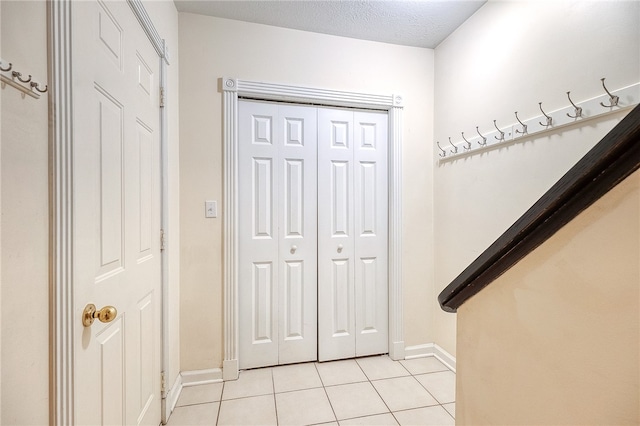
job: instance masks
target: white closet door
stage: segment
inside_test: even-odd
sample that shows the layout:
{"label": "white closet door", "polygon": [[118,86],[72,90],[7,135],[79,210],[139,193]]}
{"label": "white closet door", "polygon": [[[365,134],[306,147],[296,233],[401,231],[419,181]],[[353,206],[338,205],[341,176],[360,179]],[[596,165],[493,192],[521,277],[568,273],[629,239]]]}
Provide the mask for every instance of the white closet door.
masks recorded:
{"label": "white closet door", "polygon": [[319,133],[318,146],[318,239],[319,357],[321,361],[384,353],[388,351],[388,283],[387,252],[388,235],[387,154],[387,114],[375,112],[356,112],[345,110],[319,109],[318,118]]}
{"label": "white closet door", "polygon": [[316,324],[317,320],[316,211],[316,120],[314,108],[292,107],[267,103],[240,101],[239,106],[239,261],[240,369],[316,360],[317,344]]}
{"label": "white closet door", "polygon": [[354,232],[353,131],[353,112],[346,110],[336,110],[320,108],[318,112],[318,281],[319,319],[318,327],[319,339],[318,361],[355,357],[355,343]]}
{"label": "white closet door", "polygon": [[354,117],[354,174],[355,252],[354,257],[355,287],[356,337],[355,356],[363,356],[388,352],[388,218],[387,145],[388,133],[386,113],[376,112],[355,112]]}

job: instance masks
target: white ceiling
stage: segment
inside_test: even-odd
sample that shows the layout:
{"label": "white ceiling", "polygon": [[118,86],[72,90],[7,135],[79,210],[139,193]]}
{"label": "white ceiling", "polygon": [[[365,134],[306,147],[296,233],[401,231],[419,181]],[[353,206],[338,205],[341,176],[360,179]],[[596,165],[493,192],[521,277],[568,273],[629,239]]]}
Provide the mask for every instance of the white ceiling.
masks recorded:
{"label": "white ceiling", "polygon": [[484,4],[487,0],[230,0],[173,0],[180,11],[307,31],[416,47],[434,48]]}

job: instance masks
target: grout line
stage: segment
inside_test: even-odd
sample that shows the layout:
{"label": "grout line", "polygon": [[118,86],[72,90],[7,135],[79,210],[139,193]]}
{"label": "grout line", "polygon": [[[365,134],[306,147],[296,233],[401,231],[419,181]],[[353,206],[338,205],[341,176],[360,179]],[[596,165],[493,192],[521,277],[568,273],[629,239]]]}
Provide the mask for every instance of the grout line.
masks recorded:
{"label": "grout line", "polygon": [[323,382],[322,377],[320,374],[317,365],[317,361],[314,365],[317,373],[320,379],[322,385],[322,389],[324,390],[326,396],[331,408],[335,421],[339,424],[335,410],[327,392],[326,386],[324,384],[324,380]]}
{"label": "grout line", "polygon": [[275,385],[275,381],[273,371],[273,369],[271,369],[272,389],[273,392],[272,392],[274,408],[275,412],[276,420],[276,425],[280,424],[279,423],[278,416],[278,412],[276,400]]}
{"label": "grout line", "polygon": [[225,387],[225,383],[223,380],[222,385],[223,383],[222,390],[220,395],[220,399],[219,406],[217,412],[215,421],[215,425],[217,425],[219,421],[220,414],[222,407],[223,398]]}

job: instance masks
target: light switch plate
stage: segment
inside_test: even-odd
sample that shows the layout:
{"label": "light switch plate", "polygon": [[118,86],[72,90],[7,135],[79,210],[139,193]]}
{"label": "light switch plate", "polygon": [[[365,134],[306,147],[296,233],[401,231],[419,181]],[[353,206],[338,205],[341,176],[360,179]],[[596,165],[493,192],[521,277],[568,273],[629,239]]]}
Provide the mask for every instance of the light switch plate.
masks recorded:
{"label": "light switch plate", "polygon": [[208,218],[216,218],[217,216],[217,201],[205,201],[205,217]]}

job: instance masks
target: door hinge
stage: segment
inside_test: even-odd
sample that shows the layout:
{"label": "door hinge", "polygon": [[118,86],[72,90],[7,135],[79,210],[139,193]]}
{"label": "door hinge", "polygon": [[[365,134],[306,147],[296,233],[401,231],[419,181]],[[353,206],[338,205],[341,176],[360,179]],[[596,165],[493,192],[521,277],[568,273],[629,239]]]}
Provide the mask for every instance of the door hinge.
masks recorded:
{"label": "door hinge", "polygon": [[160,87],[159,94],[159,103],[161,108],[165,106],[165,91],[164,87]]}
{"label": "door hinge", "polygon": [[161,373],[161,393],[163,396],[166,392],[165,376],[165,372],[163,370]]}
{"label": "door hinge", "polygon": [[160,232],[160,250],[163,251],[165,250],[165,233],[163,229],[161,229]]}

